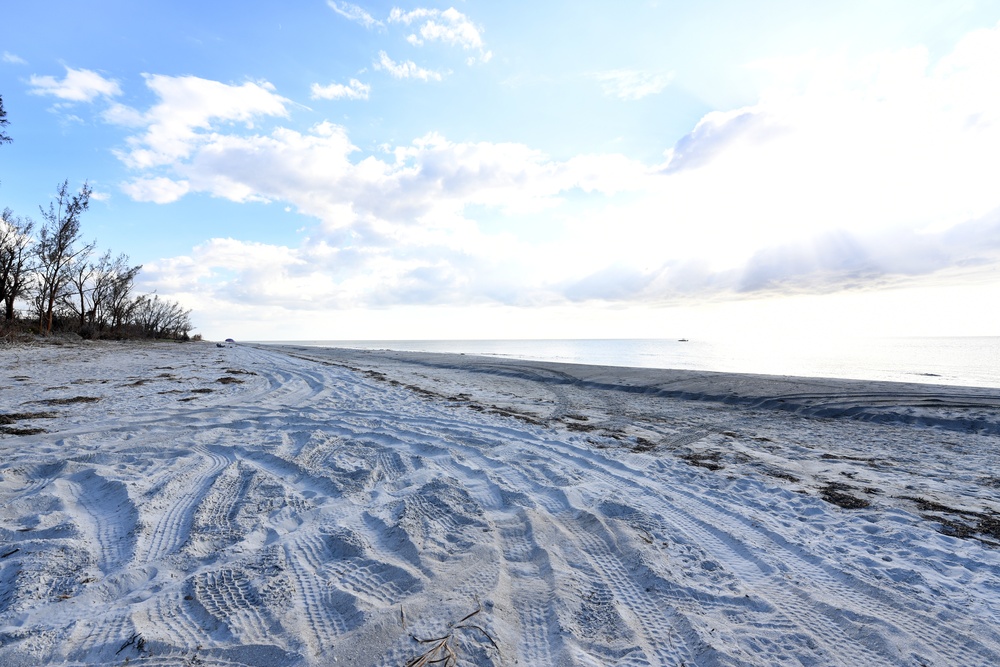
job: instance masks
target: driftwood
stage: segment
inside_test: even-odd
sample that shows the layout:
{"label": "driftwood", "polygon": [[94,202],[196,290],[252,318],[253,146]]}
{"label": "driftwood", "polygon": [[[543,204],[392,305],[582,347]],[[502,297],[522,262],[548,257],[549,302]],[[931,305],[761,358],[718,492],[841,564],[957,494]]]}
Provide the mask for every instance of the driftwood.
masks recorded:
{"label": "driftwood", "polygon": [[[482,627],[468,621],[482,612],[482,606],[477,598],[477,609],[449,626],[449,631],[441,637],[422,639],[408,632],[410,638],[420,644],[432,644],[427,650],[407,662],[405,667],[425,667],[429,665],[443,665],[443,667],[456,667],[458,658],[454,648],[450,645],[457,630],[474,630],[486,638],[491,646],[500,654],[500,650],[497,644],[490,634]],[[404,631],[406,628],[405,615],[401,604],[400,609],[400,616]]]}

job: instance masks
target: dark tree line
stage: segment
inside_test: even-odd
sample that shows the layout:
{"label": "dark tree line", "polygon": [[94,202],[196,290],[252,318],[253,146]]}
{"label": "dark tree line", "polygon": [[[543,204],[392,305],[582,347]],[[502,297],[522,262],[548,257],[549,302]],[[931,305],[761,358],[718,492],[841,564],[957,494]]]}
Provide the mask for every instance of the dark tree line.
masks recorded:
{"label": "dark tree line", "polygon": [[[38,228],[32,219],[15,215],[9,208],[4,210],[0,222],[0,301],[3,305],[6,328],[29,325],[37,333],[48,335],[55,331],[74,331],[85,337],[133,337],[186,338],[191,329],[190,312],[178,304],[155,295],[137,295],[132,288],[142,265],[131,265],[126,254],[115,256],[109,251],[97,255],[95,243],[84,243],[80,223],[81,215],[88,209],[91,190],[86,183],[78,193],[72,193],[65,182],[58,186],[55,199],[47,209],[41,207],[42,223]],[[27,306],[27,316],[22,316],[16,309],[16,302]]]}
{"label": "dark tree line", "polygon": [[[133,285],[142,265],[131,266],[127,254],[113,256],[110,250],[96,256],[96,243],[83,243],[80,218],[88,210],[92,190],[86,182],[78,193],[72,193],[66,180],[57,187],[56,196],[47,208],[40,207],[42,222],[39,227],[31,218],[18,216],[9,208],[4,209],[0,218],[0,305],[4,330],[31,329],[42,335],[49,335],[55,331],[74,331],[85,337],[146,337],[186,339],[192,327],[190,313],[178,304],[155,295],[133,294]],[[0,95],[0,145],[13,141],[5,130],[9,124]],[[19,304],[27,308],[25,316],[16,309]]]}

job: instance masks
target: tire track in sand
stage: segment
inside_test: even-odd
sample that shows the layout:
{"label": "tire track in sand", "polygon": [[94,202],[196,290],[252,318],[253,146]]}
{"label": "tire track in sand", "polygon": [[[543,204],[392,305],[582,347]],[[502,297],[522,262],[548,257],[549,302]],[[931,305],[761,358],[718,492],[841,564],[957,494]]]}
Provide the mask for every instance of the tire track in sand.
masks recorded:
{"label": "tire track in sand", "polygon": [[166,511],[157,517],[148,536],[144,539],[145,545],[141,548],[142,560],[146,562],[159,560],[179,550],[188,538],[197,508],[219,475],[230,462],[230,458],[216,451],[209,450],[195,451],[195,455],[199,457],[200,464],[195,472],[178,481],[177,488],[170,499],[170,503]]}
{"label": "tire track in sand", "polygon": [[89,542],[96,545],[95,562],[105,575],[115,572],[132,560],[135,550],[134,533],[138,519],[138,512],[130,497],[126,486],[121,482],[105,478],[93,469],[89,468],[53,482],[54,487],[63,491],[71,500],[70,507],[80,508],[74,514]]}
{"label": "tire track in sand", "polygon": [[[561,451],[564,461],[576,461],[594,475],[623,490],[638,507],[655,507],[658,514],[678,530],[694,539],[725,567],[733,571],[749,588],[758,592],[776,609],[775,619],[780,627],[792,622],[805,635],[817,635],[823,646],[823,659],[831,664],[896,665],[901,658],[898,647],[881,638],[905,635],[909,638],[899,644],[922,647],[921,652],[930,653],[943,664],[955,658],[956,640],[969,655],[976,655],[983,665],[1000,664],[1000,655],[955,627],[943,627],[939,619],[913,609],[888,589],[874,587],[797,546],[730,509],[679,484],[671,486],[671,502],[656,502],[658,495],[647,479],[639,476],[619,462],[608,460],[608,465],[596,466],[594,459],[604,458],[592,451],[578,450],[566,443],[549,443]],[[785,574],[790,571],[800,574],[802,582],[818,582],[815,586],[803,588],[788,580]],[[842,601],[851,603],[844,608]],[[856,641],[863,636],[866,642]]]}
{"label": "tire track in sand", "polygon": [[563,632],[553,608],[555,596],[555,580],[549,553],[537,543],[529,517],[524,509],[519,509],[502,518],[494,518],[498,545],[504,560],[502,567],[509,581],[518,581],[515,605],[518,623],[518,654],[527,664],[546,665],[556,664],[565,651]]}
{"label": "tire track in sand", "polygon": [[[886,591],[874,588],[829,564],[750,524],[750,520],[685,490],[686,503],[654,502],[661,494],[636,471],[597,454],[560,442],[544,441],[547,459],[559,454],[559,460],[580,473],[601,479],[610,487],[624,490],[638,508],[647,505],[682,534],[704,547],[707,555],[735,574],[748,589],[760,592],[770,604],[721,599],[713,605],[749,622],[743,642],[762,624],[786,635],[794,628],[801,638],[813,636],[820,644],[804,652],[831,664],[897,664],[902,657],[898,648],[880,637],[907,635],[918,644],[917,652],[929,653],[927,647],[945,661],[955,653],[947,651],[949,630],[943,630],[926,616],[916,613]],[[621,557],[622,547],[616,544],[609,531],[603,530],[606,540],[595,540],[591,530],[580,530],[577,518],[564,514],[574,507],[570,502],[553,502],[565,480],[563,475],[554,478],[548,470],[527,470],[541,453],[533,450],[531,456],[509,456],[493,461],[493,479],[503,478],[508,484],[528,493],[550,511],[553,522],[573,536],[595,571],[621,591],[626,591],[626,606],[633,609],[636,619],[653,618],[662,606],[643,604],[642,599],[650,597],[639,582],[620,578],[629,569]],[[466,464],[477,451],[483,462],[483,448],[460,445],[460,426],[456,426],[447,447],[459,450]],[[958,640],[970,655],[976,655],[987,665],[993,658],[992,652],[965,635]],[[819,583],[805,590],[786,579],[787,565]],[[525,443],[537,442],[533,434],[523,433],[517,447],[535,449]],[[708,649],[693,630],[686,633],[687,641]],[[667,644],[653,632],[649,637],[651,646]],[[659,660],[676,661],[679,656],[659,653]],[[521,469],[522,475],[511,475],[512,467]],[[476,430],[477,441],[483,439],[483,429]],[[661,602],[678,603],[663,596]],[[784,650],[776,644],[773,651]]]}
{"label": "tire track in sand", "polygon": [[335,646],[339,637],[358,626],[362,619],[362,613],[357,609],[355,596],[329,585],[318,571],[331,558],[321,536],[300,531],[290,540],[284,542],[285,560],[294,583],[292,615],[299,618],[298,629],[312,656],[320,656]]}

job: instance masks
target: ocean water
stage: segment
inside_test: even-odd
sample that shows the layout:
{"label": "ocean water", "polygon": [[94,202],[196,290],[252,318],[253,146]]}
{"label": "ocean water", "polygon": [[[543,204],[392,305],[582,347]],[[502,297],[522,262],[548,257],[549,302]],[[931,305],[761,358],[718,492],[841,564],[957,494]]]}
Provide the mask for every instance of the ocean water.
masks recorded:
{"label": "ocean water", "polygon": [[371,341],[281,341],[290,344],[325,347],[456,353],[558,362],[635,367],[700,370],[814,377],[831,377],[1000,388],[1000,337],[949,337],[927,338],[893,338],[802,340],[729,340],[615,339],[535,340],[393,340]]}

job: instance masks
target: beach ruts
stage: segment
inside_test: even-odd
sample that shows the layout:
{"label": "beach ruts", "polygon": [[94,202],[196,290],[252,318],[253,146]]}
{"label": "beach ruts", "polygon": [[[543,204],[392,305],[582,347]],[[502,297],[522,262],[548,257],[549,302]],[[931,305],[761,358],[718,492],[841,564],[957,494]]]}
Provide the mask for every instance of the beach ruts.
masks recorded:
{"label": "beach ruts", "polygon": [[554,364],[469,356],[277,346],[132,343],[83,343],[0,348],[0,664],[275,665],[1000,665],[1000,471],[1000,390]]}

